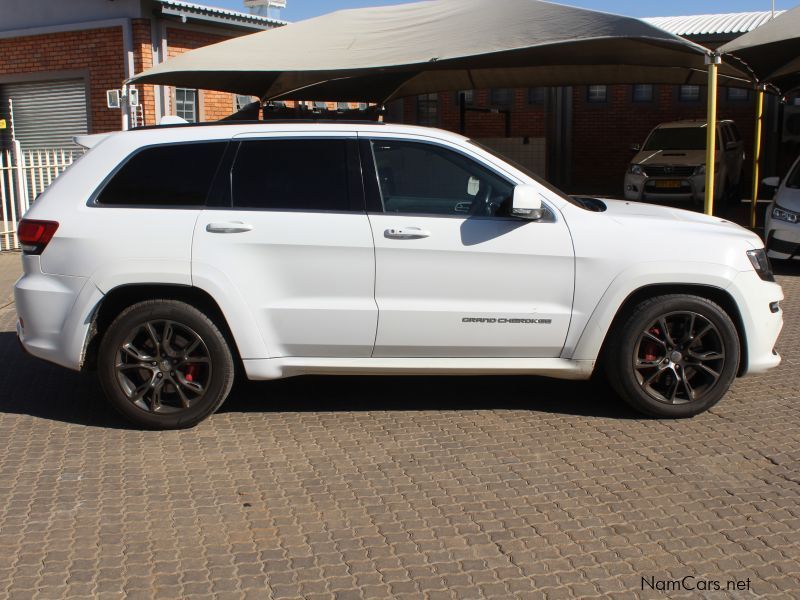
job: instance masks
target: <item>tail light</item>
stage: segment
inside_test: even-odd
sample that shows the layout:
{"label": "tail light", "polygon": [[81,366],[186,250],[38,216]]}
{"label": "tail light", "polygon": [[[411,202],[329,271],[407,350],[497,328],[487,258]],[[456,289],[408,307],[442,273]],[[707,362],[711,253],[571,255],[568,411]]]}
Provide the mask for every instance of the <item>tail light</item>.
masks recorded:
{"label": "tail light", "polygon": [[53,237],[59,226],[59,222],[23,219],[19,223],[17,235],[22,247],[24,254],[38,255],[42,253]]}

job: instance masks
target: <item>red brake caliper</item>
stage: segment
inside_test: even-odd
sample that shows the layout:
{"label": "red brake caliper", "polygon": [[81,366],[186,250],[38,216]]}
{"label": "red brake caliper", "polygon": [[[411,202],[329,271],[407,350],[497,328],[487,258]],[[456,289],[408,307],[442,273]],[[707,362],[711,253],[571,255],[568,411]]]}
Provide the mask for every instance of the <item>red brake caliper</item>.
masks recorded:
{"label": "red brake caliper", "polygon": [[195,377],[197,376],[198,370],[198,365],[190,365],[186,367],[184,375],[186,381],[190,382],[194,381]]}
{"label": "red brake caliper", "polygon": [[[656,361],[659,357],[658,353],[659,347],[656,343],[651,340],[647,340],[643,346],[644,355],[642,358],[643,361],[650,362]],[[647,332],[658,338],[660,335],[660,329],[657,327],[653,327]]]}

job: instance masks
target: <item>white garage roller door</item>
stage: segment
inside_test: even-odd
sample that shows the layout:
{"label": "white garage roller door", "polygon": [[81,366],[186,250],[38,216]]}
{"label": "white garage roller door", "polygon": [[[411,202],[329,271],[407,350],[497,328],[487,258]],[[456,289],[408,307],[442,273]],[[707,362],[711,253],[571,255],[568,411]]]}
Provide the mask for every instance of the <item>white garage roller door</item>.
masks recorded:
{"label": "white garage roller door", "polygon": [[35,82],[0,84],[0,101],[7,112],[9,97],[13,100],[15,134],[24,149],[38,148],[69,147],[74,146],[73,137],[88,134],[87,96],[85,82],[81,79],[70,79]]}

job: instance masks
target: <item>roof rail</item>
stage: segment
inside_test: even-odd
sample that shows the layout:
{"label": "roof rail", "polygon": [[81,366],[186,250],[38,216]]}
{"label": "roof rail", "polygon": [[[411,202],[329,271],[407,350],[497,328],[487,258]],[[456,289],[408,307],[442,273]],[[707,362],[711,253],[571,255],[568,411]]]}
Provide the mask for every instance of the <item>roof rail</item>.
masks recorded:
{"label": "roof rail", "polygon": [[321,118],[319,119],[277,119],[255,120],[240,120],[218,121],[198,123],[179,123],[159,125],[152,125],[137,127],[129,131],[142,131],[144,130],[201,127],[252,125],[294,124],[311,124],[315,123],[326,124],[352,124],[385,125],[385,123],[372,120],[340,119]]}

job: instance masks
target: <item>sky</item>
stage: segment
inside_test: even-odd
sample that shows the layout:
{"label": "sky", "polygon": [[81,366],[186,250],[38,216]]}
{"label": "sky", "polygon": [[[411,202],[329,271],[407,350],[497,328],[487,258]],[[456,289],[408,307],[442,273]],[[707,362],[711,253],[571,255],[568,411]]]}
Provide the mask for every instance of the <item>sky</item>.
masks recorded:
{"label": "sky", "polygon": [[[771,0],[671,0],[667,2],[663,0],[565,0],[561,3],[592,9],[638,17],[655,16],[670,16],[713,13],[771,10]],[[402,0],[287,0],[287,8],[281,12],[281,18],[291,21],[296,21],[341,9],[368,6],[386,5],[402,3]],[[244,10],[242,0],[191,0],[197,3],[239,10]],[[788,9],[800,4],[800,0],[776,0],[776,9]]]}

